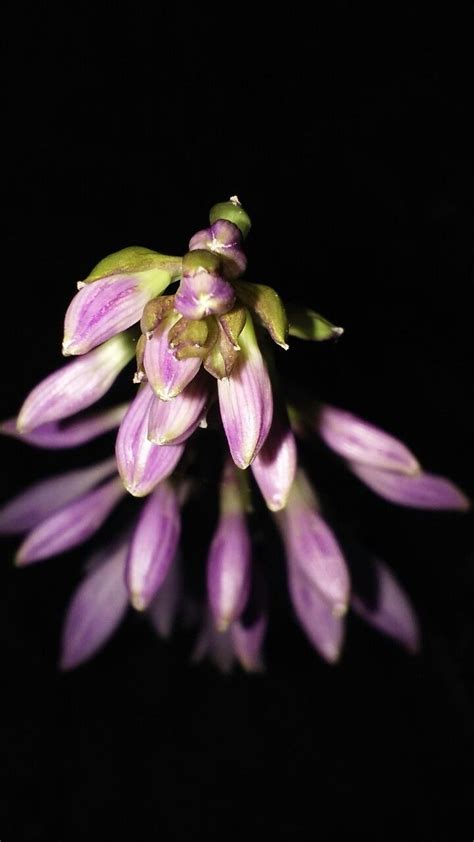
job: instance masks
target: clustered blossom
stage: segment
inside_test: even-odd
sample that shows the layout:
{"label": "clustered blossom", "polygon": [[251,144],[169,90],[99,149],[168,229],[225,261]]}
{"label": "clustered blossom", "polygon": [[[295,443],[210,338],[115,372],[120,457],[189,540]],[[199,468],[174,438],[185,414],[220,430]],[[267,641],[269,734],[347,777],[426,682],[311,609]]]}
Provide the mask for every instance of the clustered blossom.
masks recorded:
{"label": "clustered blossom", "polygon": [[[298,458],[297,438],[315,434],[343,460],[350,471],[377,494],[395,503],[424,509],[465,510],[470,503],[450,480],[425,472],[405,445],[366,421],[331,405],[288,406],[277,377],[270,340],[286,351],[289,337],[319,341],[339,336],[342,331],[308,308],[287,311],[275,289],[241,279],[247,263],[243,247],[251,222],[236,197],[211,209],[209,227],[194,234],[184,257],[170,257],[142,247],[127,248],[104,259],[79,286],[66,312],[62,353],[75,358],[36,386],[26,399],[17,417],[1,424],[1,431],[38,447],[57,449],[74,448],[117,428],[115,456],[88,468],[65,472],[31,486],[0,509],[0,532],[24,535],[15,560],[21,567],[76,547],[94,535],[127,494],[144,499],[135,521],[110,545],[92,555],[68,609],[63,630],[61,667],[68,670],[89,658],[109,639],[129,607],[147,613],[159,636],[167,636],[186,605],[186,564],[181,548],[181,511],[186,500],[207,506],[211,501],[200,499],[186,471],[199,444],[197,428],[221,429],[227,444],[218,491],[218,516],[202,576],[207,597],[196,613],[201,619],[193,658],[211,657],[222,670],[229,670],[236,659],[248,671],[260,670],[269,609],[261,566],[253,554],[248,519],[253,494],[260,493],[280,533],[287,560],[288,588],[296,617],[315,649],[329,662],[337,661],[343,645],[345,616],[350,607],[366,621],[414,652],[419,646],[419,626],[409,600],[385,563],[374,559],[375,597],[370,600],[354,590],[344,552],[326,518],[319,498]],[[117,377],[135,356],[134,396],[130,403],[82,414],[105,395]]]}

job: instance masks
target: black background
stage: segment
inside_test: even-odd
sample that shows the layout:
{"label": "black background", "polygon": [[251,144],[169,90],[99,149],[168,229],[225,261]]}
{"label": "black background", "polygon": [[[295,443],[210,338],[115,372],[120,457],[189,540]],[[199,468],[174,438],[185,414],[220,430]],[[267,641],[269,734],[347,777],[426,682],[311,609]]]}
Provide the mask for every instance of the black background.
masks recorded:
{"label": "black background", "polygon": [[[76,284],[102,256],[132,243],[181,254],[191,234],[206,224],[209,206],[237,192],[252,218],[248,278],[274,285],[287,299],[305,302],[345,327],[344,338],[329,347],[298,345],[276,355],[281,369],[312,393],[364,415],[407,441],[429,470],[447,474],[473,495],[472,316],[472,175],[470,18],[441,20],[433,34],[423,13],[392,11],[362,19],[341,6],[334,22],[308,20],[295,10],[259,25],[246,9],[171,10],[163,6],[119,20],[111,5],[105,25],[91,12],[57,14],[19,10],[6,21],[7,79],[3,134],[4,240],[2,255],[2,416],[14,414],[28,390],[59,363],[62,317]],[[63,608],[80,574],[81,550],[19,572],[10,564],[15,542],[2,541],[2,774],[1,842],[103,838],[218,840],[250,837],[285,839],[463,840],[472,838],[473,656],[474,564],[471,516],[422,513],[389,506],[321,462],[321,477],[334,519],[390,562],[417,606],[424,632],[424,653],[415,659],[350,617],[342,664],[331,668],[321,662],[290,617],[277,544],[260,536],[259,552],[271,580],[272,610],[264,676],[221,676],[210,665],[189,666],[190,634],[182,631],[164,645],[140,617],[130,616],[108,647],[91,663],[64,677],[55,669]],[[6,439],[0,442],[2,501],[33,479],[83,462],[85,453],[47,454]],[[90,460],[102,453],[103,441],[90,447]]]}

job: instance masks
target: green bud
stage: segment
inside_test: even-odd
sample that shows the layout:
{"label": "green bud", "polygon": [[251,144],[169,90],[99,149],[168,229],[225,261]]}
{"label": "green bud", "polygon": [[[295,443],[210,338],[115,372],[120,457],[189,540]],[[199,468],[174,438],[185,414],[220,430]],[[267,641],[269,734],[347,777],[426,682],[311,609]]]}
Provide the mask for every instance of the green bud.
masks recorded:
{"label": "green bud", "polygon": [[145,378],[145,372],[143,363],[146,343],[147,340],[145,335],[141,334],[137,342],[136,347],[136,372],[133,379],[133,383],[141,383]]}
{"label": "green bud", "polygon": [[288,329],[288,322],[285,309],[281,299],[274,289],[268,286],[256,284],[244,281],[236,281],[234,285],[239,298],[256,316],[259,321],[268,331],[273,340],[285,350],[289,349],[286,341]]}
{"label": "green bud", "polygon": [[243,238],[245,239],[251,227],[251,221],[248,215],[236,197],[232,197],[230,201],[216,204],[211,209],[209,217],[211,225],[220,219],[227,220],[237,226],[241,232]]}
{"label": "green bud", "polygon": [[337,327],[320,315],[310,309],[303,307],[291,307],[289,310],[289,334],[300,339],[312,341],[322,341],[339,337],[345,330],[341,327]]}
{"label": "green bud", "polygon": [[141,330],[143,334],[147,334],[153,332],[158,325],[173,307],[174,301],[174,295],[160,295],[146,303],[144,308],[140,324]]}
{"label": "green bud", "polygon": [[185,254],[183,258],[183,275],[194,274],[200,271],[205,271],[214,274],[219,274],[221,269],[222,259],[220,255],[203,249],[196,249]]}
{"label": "green bud", "polygon": [[153,270],[162,271],[170,276],[169,284],[181,276],[182,270],[182,258],[163,255],[144,247],[133,246],[121,250],[106,257],[97,264],[83,283],[88,284],[107,276],[121,274],[133,274]]}
{"label": "green bud", "polygon": [[218,321],[222,329],[235,350],[239,350],[238,339],[246,323],[247,312],[245,308],[241,306],[235,306],[233,309],[219,317]]}
{"label": "green bud", "polygon": [[217,341],[214,343],[210,351],[204,361],[204,368],[213,376],[218,379],[229,377],[237,359],[238,352],[220,325],[219,326],[219,333]]}

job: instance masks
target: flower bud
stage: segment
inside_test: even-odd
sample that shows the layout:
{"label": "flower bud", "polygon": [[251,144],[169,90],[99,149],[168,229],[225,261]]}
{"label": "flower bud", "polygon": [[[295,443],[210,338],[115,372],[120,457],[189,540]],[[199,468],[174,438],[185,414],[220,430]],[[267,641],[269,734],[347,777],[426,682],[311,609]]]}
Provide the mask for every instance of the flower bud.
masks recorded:
{"label": "flower bud", "polygon": [[229,201],[216,204],[211,209],[209,217],[211,226],[219,220],[227,220],[237,226],[242,234],[243,239],[245,239],[251,227],[251,221],[248,215],[241,205],[237,197],[232,197]]}
{"label": "flower bud", "polygon": [[183,277],[175,297],[174,306],[182,315],[191,319],[201,319],[207,316],[225,313],[233,307],[235,300],[235,292],[233,288],[222,276],[222,261],[220,257],[205,250],[195,250],[187,253],[183,259]]}
{"label": "flower bud", "polygon": [[235,286],[238,297],[252,312],[260,323],[267,329],[275,343],[284,349],[289,349],[286,341],[288,330],[288,323],[285,309],[280,297],[272,287],[243,281],[237,281]]}
{"label": "flower bud", "polygon": [[189,250],[203,249],[221,255],[224,259],[224,271],[227,278],[233,280],[245,272],[247,261],[245,254],[242,249],[242,236],[238,226],[224,219],[219,219],[212,226],[196,233],[191,239],[189,245]]}

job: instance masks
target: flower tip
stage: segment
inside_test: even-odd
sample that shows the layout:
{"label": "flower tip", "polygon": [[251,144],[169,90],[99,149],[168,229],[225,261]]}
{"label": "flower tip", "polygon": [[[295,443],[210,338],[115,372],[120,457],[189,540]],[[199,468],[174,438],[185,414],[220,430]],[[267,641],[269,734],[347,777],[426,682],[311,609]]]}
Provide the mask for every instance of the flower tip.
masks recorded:
{"label": "flower tip", "polygon": [[142,612],[148,607],[148,603],[139,592],[132,592],[130,599],[131,604],[134,609],[140,612]]}
{"label": "flower tip", "polygon": [[284,351],[289,350],[289,347],[288,343],[284,342],[277,342],[277,343]]}
{"label": "flower tip", "polygon": [[26,564],[28,560],[24,555],[22,551],[22,547],[20,547],[14,557],[14,566],[20,568],[26,565]]}
{"label": "flower tip", "polygon": [[231,624],[232,619],[228,617],[220,617],[216,622],[216,628],[219,633],[223,633],[227,632]]}
{"label": "flower tip", "polygon": [[340,603],[335,603],[332,609],[332,614],[335,618],[339,619],[345,616],[348,610],[348,602],[338,602]]}
{"label": "flower tip", "polygon": [[62,355],[66,357],[69,356],[73,355],[75,353],[73,349],[73,343],[71,339],[65,336],[62,343]]}
{"label": "flower tip", "polygon": [[266,501],[268,509],[273,512],[278,512],[282,510],[286,507],[288,495],[274,494],[271,498]]}
{"label": "flower tip", "polygon": [[142,371],[135,372],[135,373],[133,377],[133,383],[138,385],[142,383],[144,379],[145,375]]}
{"label": "flower tip", "polygon": [[332,332],[335,338],[340,337],[344,332],[344,328],[335,326],[332,328]]}

